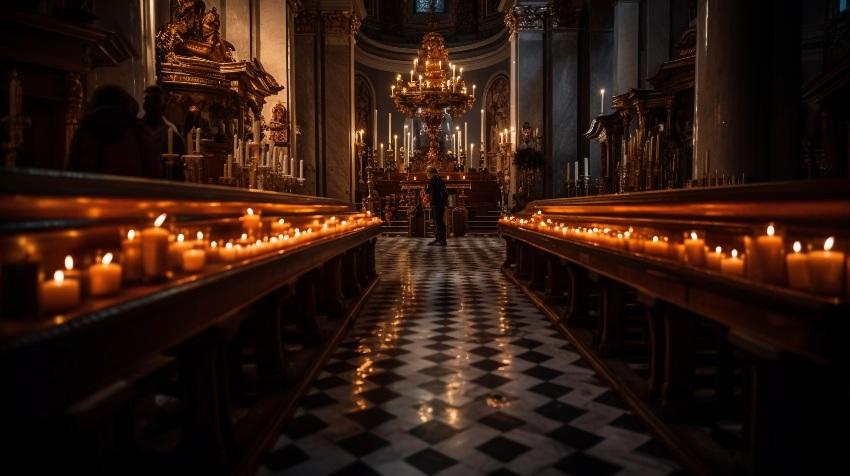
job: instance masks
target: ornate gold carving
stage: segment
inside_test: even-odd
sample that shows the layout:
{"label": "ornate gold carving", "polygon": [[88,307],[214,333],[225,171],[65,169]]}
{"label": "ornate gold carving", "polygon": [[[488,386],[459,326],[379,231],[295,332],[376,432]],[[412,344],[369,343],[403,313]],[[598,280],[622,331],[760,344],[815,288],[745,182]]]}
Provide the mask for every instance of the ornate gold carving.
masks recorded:
{"label": "ornate gold carving", "polygon": [[546,19],[550,12],[549,5],[516,5],[505,14],[505,22],[512,34],[518,31],[525,30],[544,30]]}
{"label": "ornate gold carving", "polygon": [[361,25],[361,19],[354,13],[350,11],[323,11],[321,14],[324,34],[329,35],[346,35],[355,34]]}
{"label": "ornate gold carving", "polygon": [[216,8],[207,10],[203,0],[178,0],[174,21],[162,26],[156,36],[156,45],[157,59],[160,63],[165,62],[175,62],[177,55],[203,58],[218,62],[232,62],[236,60],[233,54],[234,46],[220,37],[220,18]]}

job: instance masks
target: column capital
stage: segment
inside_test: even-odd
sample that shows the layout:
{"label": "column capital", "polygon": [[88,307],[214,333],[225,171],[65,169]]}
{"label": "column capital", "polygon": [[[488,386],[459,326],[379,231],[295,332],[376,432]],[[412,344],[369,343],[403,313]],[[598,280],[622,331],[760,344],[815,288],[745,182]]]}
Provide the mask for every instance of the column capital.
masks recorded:
{"label": "column capital", "polygon": [[345,10],[343,11],[321,11],[321,18],[323,26],[323,31],[325,35],[351,35],[356,34],[361,24],[361,17],[354,12]]}
{"label": "column capital", "polygon": [[546,3],[518,4],[516,3],[505,12],[504,20],[511,34],[521,31],[541,31],[545,29],[547,16],[550,14],[550,6]]}
{"label": "column capital", "polygon": [[294,18],[294,28],[296,34],[313,34],[318,33],[320,16],[317,11],[311,9],[307,10],[301,9]]}

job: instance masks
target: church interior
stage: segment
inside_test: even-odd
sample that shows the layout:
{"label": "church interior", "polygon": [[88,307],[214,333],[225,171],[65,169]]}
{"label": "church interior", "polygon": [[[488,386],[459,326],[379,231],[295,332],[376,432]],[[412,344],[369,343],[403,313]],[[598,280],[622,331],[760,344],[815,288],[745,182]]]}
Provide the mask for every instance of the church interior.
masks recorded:
{"label": "church interior", "polygon": [[850,12],[845,0],[7,0],[0,7],[0,434],[4,474],[179,475],[759,475],[850,474],[850,356],[842,339],[850,334]]}

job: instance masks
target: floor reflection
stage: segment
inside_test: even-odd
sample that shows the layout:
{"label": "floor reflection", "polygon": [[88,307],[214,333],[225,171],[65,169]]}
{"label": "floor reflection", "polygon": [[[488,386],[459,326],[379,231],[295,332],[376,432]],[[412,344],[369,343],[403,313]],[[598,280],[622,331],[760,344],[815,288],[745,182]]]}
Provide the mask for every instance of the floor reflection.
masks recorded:
{"label": "floor reflection", "polygon": [[472,237],[450,241],[447,248],[427,247],[424,239],[380,237],[377,256],[382,279],[346,342],[335,352],[259,471],[263,474],[486,474],[500,469],[504,474],[669,474],[677,469],[666,452],[625,408],[623,403],[595,374],[521,292],[511,286],[499,272],[505,243],[496,237]]}

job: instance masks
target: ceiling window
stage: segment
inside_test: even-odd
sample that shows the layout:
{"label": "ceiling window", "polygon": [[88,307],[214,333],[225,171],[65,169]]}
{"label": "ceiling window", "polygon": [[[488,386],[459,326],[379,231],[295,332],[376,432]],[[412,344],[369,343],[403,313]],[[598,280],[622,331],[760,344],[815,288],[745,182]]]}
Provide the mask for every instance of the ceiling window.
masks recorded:
{"label": "ceiling window", "polygon": [[430,13],[433,3],[434,13],[446,13],[446,0],[416,0],[416,5],[415,9],[416,13]]}

